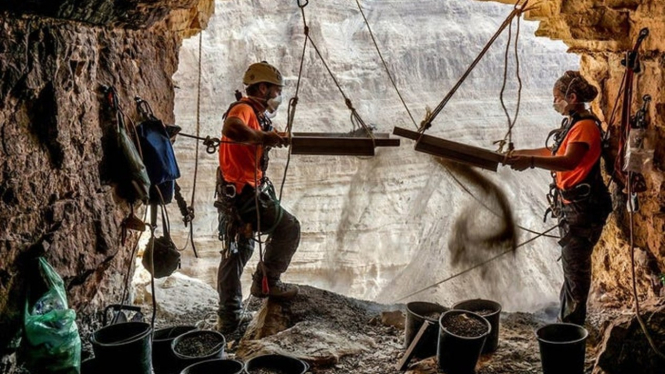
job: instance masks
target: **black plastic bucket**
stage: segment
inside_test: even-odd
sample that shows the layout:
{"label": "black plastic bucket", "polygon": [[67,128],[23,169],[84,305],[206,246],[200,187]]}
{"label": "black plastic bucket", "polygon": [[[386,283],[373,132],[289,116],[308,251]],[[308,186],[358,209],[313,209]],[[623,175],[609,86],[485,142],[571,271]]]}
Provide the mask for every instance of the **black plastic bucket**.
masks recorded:
{"label": "black plastic bucket", "polygon": [[271,354],[267,355],[257,356],[245,362],[245,373],[252,374],[261,369],[272,369],[279,370],[278,373],[283,374],[305,374],[309,369],[309,365],[305,362],[294,357],[284,355]]}
{"label": "black plastic bucket", "polygon": [[[491,325],[485,318],[475,313],[464,310],[460,310],[452,309],[442,314],[439,321],[439,332],[437,354],[438,367],[447,374],[473,374],[487,336],[491,333]],[[444,322],[447,317],[460,315],[463,314],[470,318],[475,319],[483,323],[486,327],[486,331],[478,336],[470,337],[457,335],[449,331]]]}
{"label": "black plastic bucket", "polygon": [[405,337],[404,348],[407,349],[420,329],[425,319],[432,323],[431,327],[425,333],[421,339],[419,344],[414,351],[413,355],[419,358],[423,358],[432,356],[436,354],[438,325],[437,327],[438,319],[430,315],[440,314],[450,309],[435,303],[423,302],[411,302],[406,305]]}
{"label": "black plastic bucket", "polygon": [[585,348],[586,341],[588,334],[587,330],[578,325],[569,323],[556,323],[546,325],[536,330],[536,334],[539,344],[542,365],[544,374],[556,374],[560,373],[573,374],[580,374],[584,373]]}
{"label": "black plastic bucket", "polygon": [[[223,358],[224,350],[226,343],[224,336],[219,332],[211,330],[193,330],[180,335],[173,340],[171,344],[171,348],[175,358],[175,363],[174,367],[178,372],[191,365],[203,361],[214,359],[219,359]],[[199,341],[204,340],[208,351],[204,352],[198,352],[194,354],[184,351],[183,345],[192,346],[186,341]]]}
{"label": "black plastic bucket", "polygon": [[152,374],[151,355],[151,345],[152,329],[150,324],[142,322],[127,322],[123,323],[113,324],[102,328],[94,332],[91,338],[92,345],[95,356],[96,365],[104,369],[108,372],[116,372],[124,374]]}
{"label": "black plastic bucket", "polygon": [[209,360],[196,363],[187,367],[180,372],[180,374],[243,374],[244,365],[240,361],[224,359],[215,359],[213,360]]}
{"label": "black plastic bucket", "polygon": [[185,333],[196,329],[196,327],[183,325],[184,326],[176,326],[159,329],[154,331],[152,341],[152,361],[155,374],[176,374],[180,372],[173,368],[175,367],[177,359],[171,348],[171,344],[176,337]]}
{"label": "black plastic bucket", "polygon": [[[490,353],[495,352],[498,346],[500,323],[500,313],[503,307],[498,302],[490,300],[480,299],[474,299],[472,300],[466,300],[458,303],[453,306],[453,309],[465,310],[477,313],[488,320],[491,326],[491,331],[484,345],[482,353]],[[488,311],[485,313],[478,313],[481,311]]]}

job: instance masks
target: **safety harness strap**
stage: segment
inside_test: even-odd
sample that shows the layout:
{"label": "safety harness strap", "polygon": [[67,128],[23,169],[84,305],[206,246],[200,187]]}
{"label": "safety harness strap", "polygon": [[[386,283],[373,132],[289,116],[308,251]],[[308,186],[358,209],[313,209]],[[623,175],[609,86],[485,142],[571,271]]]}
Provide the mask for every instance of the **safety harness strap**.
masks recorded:
{"label": "safety harness strap", "polygon": [[[573,187],[566,190],[559,189],[557,186],[554,173],[552,173],[553,181],[550,185],[550,190],[547,196],[549,206],[546,211],[543,220],[545,222],[549,214],[553,218],[557,218],[561,216],[563,202],[579,202],[586,201],[591,197],[601,192],[601,186],[605,187],[601,174],[600,161],[601,157],[600,155],[590,171],[584,179]],[[551,137],[554,141],[551,149],[553,157],[557,153],[564,140],[572,128],[580,121],[589,119],[593,120],[600,131],[601,135],[601,149],[605,146],[602,144],[607,138],[599,120],[594,114],[587,110],[574,113],[571,116],[564,119],[560,128],[549,133],[547,138],[546,145]]]}
{"label": "safety harness strap", "polygon": [[[227,110],[223,115],[223,119],[227,118],[228,114],[235,106],[243,104],[251,107],[256,117],[260,127],[262,131],[272,131],[274,127],[273,128],[272,121],[268,117],[264,115],[263,111],[258,106],[258,104],[251,101],[244,101],[239,99],[239,100],[230,104]],[[265,145],[262,158],[259,167],[263,173],[267,170],[269,162],[269,152],[272,148]],[[242,94],[240,94],[240,98],[242,98]],[[238,97],[237,93],[235,97]]]}

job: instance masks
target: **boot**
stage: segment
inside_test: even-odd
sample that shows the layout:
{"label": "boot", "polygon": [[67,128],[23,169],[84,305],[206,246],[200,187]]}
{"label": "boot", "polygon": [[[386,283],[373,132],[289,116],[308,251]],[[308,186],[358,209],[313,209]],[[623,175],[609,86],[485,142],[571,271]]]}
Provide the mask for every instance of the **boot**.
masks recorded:
{"label": "boot", "polygon": [[253,275],[253,282],[250,291],[253,297],[262,298],[267,297],[284,300],[293,298],[299,293],[299,289],[296,285],[284,283],[277,279],[272,279],[268,278],[268,293],[263,293],[262,284],[263,276],[257,273]]}
{"label": "boot", "polygon": [[257,312],[245,311],[240,311],[240,314],[234,314],[234,317],[226,317],[226,318],[219,316],[217,317],[216,326],[216,330],[224,335],[230,334],[236,331],[241,324],[248,322],[252,320],[256,313]]}

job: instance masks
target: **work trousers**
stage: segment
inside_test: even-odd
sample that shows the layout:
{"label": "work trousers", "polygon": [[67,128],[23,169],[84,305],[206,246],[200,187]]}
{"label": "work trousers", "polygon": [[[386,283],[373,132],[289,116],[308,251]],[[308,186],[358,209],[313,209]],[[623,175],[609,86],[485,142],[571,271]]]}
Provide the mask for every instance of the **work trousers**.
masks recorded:
{"label": "work trousers", "polygon": [[[269,284],[274,284],[287,269],[300,242],[300,223],[294,216],[282,208],[277,201],[264,194],[260,194],[258,224],[254,196],[254,189],[247,184],[242,192],[235,198],[233,202],[240,213],[241,220],[245,223],[250,223],[255,233],[260,222],[261,233],[272,232],[265,246],[265,251],[263,259],[264,267],[259,266],[255,273],[254,278],[260,281],[263,275],[262,270],[266,270]],[[242,311],[242,291],[240,279],[245,266],[253,254],[255,245],[253,238],[249,238],[239,235],[237,242],[237,251],[229,251],[228,256],[222,256],[218,271],[218,292],[220,297],[218,315],[227,321],[236,321],[240,318]],[[224,214],[221,210],[219,214]]]}
{"label": "work trousers", "polygon": [[562,264],[564,279],[560,294],[560,308],[559,319],[563,322],[573,323],[579,325],[584,325],[587,309],[587,301],[591,283],[592,252],[600,237],[607,214],[598,216],[598,210],[594,210],[586,203],[570,203],[562,206],[562,215],[559,220],[561,237],[559,243],[562,247]]}

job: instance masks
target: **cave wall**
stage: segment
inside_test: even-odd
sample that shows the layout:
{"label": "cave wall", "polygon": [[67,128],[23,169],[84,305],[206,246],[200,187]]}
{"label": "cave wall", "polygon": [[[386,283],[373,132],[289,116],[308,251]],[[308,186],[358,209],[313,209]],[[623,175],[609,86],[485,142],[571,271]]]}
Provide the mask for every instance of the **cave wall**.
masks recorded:
{"label": "cave wall", "polygon": [[120,241],[120,223],[130,207],[115,197],[103,170],[109,162],[104,157],[103,144],[110,139],[114,127],[111,116],[102,103],[101,85],[113,85],[117,89],[121,107],[129,117],[137,118],[132,99],[138,95],[150,103],[156,115],[166,121],[173,121],[174,87],[171,78],[178,66],[178,52],[182,39],[195,33],[205,26],[213,10],[213,0],[149,1],[3,1],[0,5],[0,254],[0,351],[3,357],[8,351],[8,343],[19,327],[30,259],[43,254],[65,280],[70,305],[80,313],[88,313],[119,300],[135,236],[123,246]]}
{"label": "cave wall", "polygon": [[[173,120],[173,85],[171,78],[177,67],[177,52],[183,37],[191,36],[205,26],[213,8],[213,0],[90,0],[84,1],[11,0],[0,3],[0,218],[0,349],[4,349],[19,324],[25,281],[25,265],[35,254],[44,254],[66,281],[71,305],[82,312],[89,311],[119,299],[131,247],[119,244],[119,224],[128,207],[115,199],[100,170],[103,155],[102,140],[110,125],[108,115],[101,106],[100,84],[114,84],[118,90],[122,106],[129,116],[135,116],[131,99],[137,94],[150,102],[156,114],[167,122]],[[623,54],[632,44],[642,27],[650,27],[651,34],[642,47],[644,72],[636,78],[635,108],[644,94],[653,96],[649,117],[659,145],[665,136],[663,86],[665,4],[659,0],[544,0],[526,14],[527,18],[541,21],[536,35],[562,40],[576,53],[582,56],[581,70],[602,91],[593,108],[605,119],[609,119],[624,70],[620,63]],[[641,209],[636,218],[640,293],[647,297],[660,291],[654,278],[665,267],[665,248],[662,235],[665,224],[665,195],[663,191],[663,148],[657,146],[653,170],[646,173],[648,191],[640,195]],[[594,256],[594,288],[596,300],[625,305],[630,301],[629,253],[626,214],[615,213]]]}
{"label": "cave wall", "polygon": [[[641,106],[643,96],[647,94],[652,97],[648,117],[656,145],[653,168],[644,172],[649,190],[639,195],[640,210],[634,217],[634,238],[636,253],[638,292],[642,298],[658,296],[662,287],[659,276],[665,269],[665,194],[664,173],[665,149],[662,145],[665,138],[665,74],[665,2],[658,0],[546,0],[535,4],[526,14],[526,18],[540,21],[536,35],[561,40],[569,46],[571,52],[581,56],[581,72],[599,88],[600,94],[593,104],[593,109],[604,121],[612,133],[616,133],[621,113],[620,106],[613,122],[609,123],[625,70],[621,64],[626,52],[632,48],[642,28],[649,27],[650,34],[644,41],[640,49],[642,60],[642,73],[636,76],[633,95],[632,114]],[[625,197],[621,195],[614,184],[616,208],[593,255],[594,269],[593,300],[617,306],[630,306],[632,300],[629,216],[626,212]]]}

